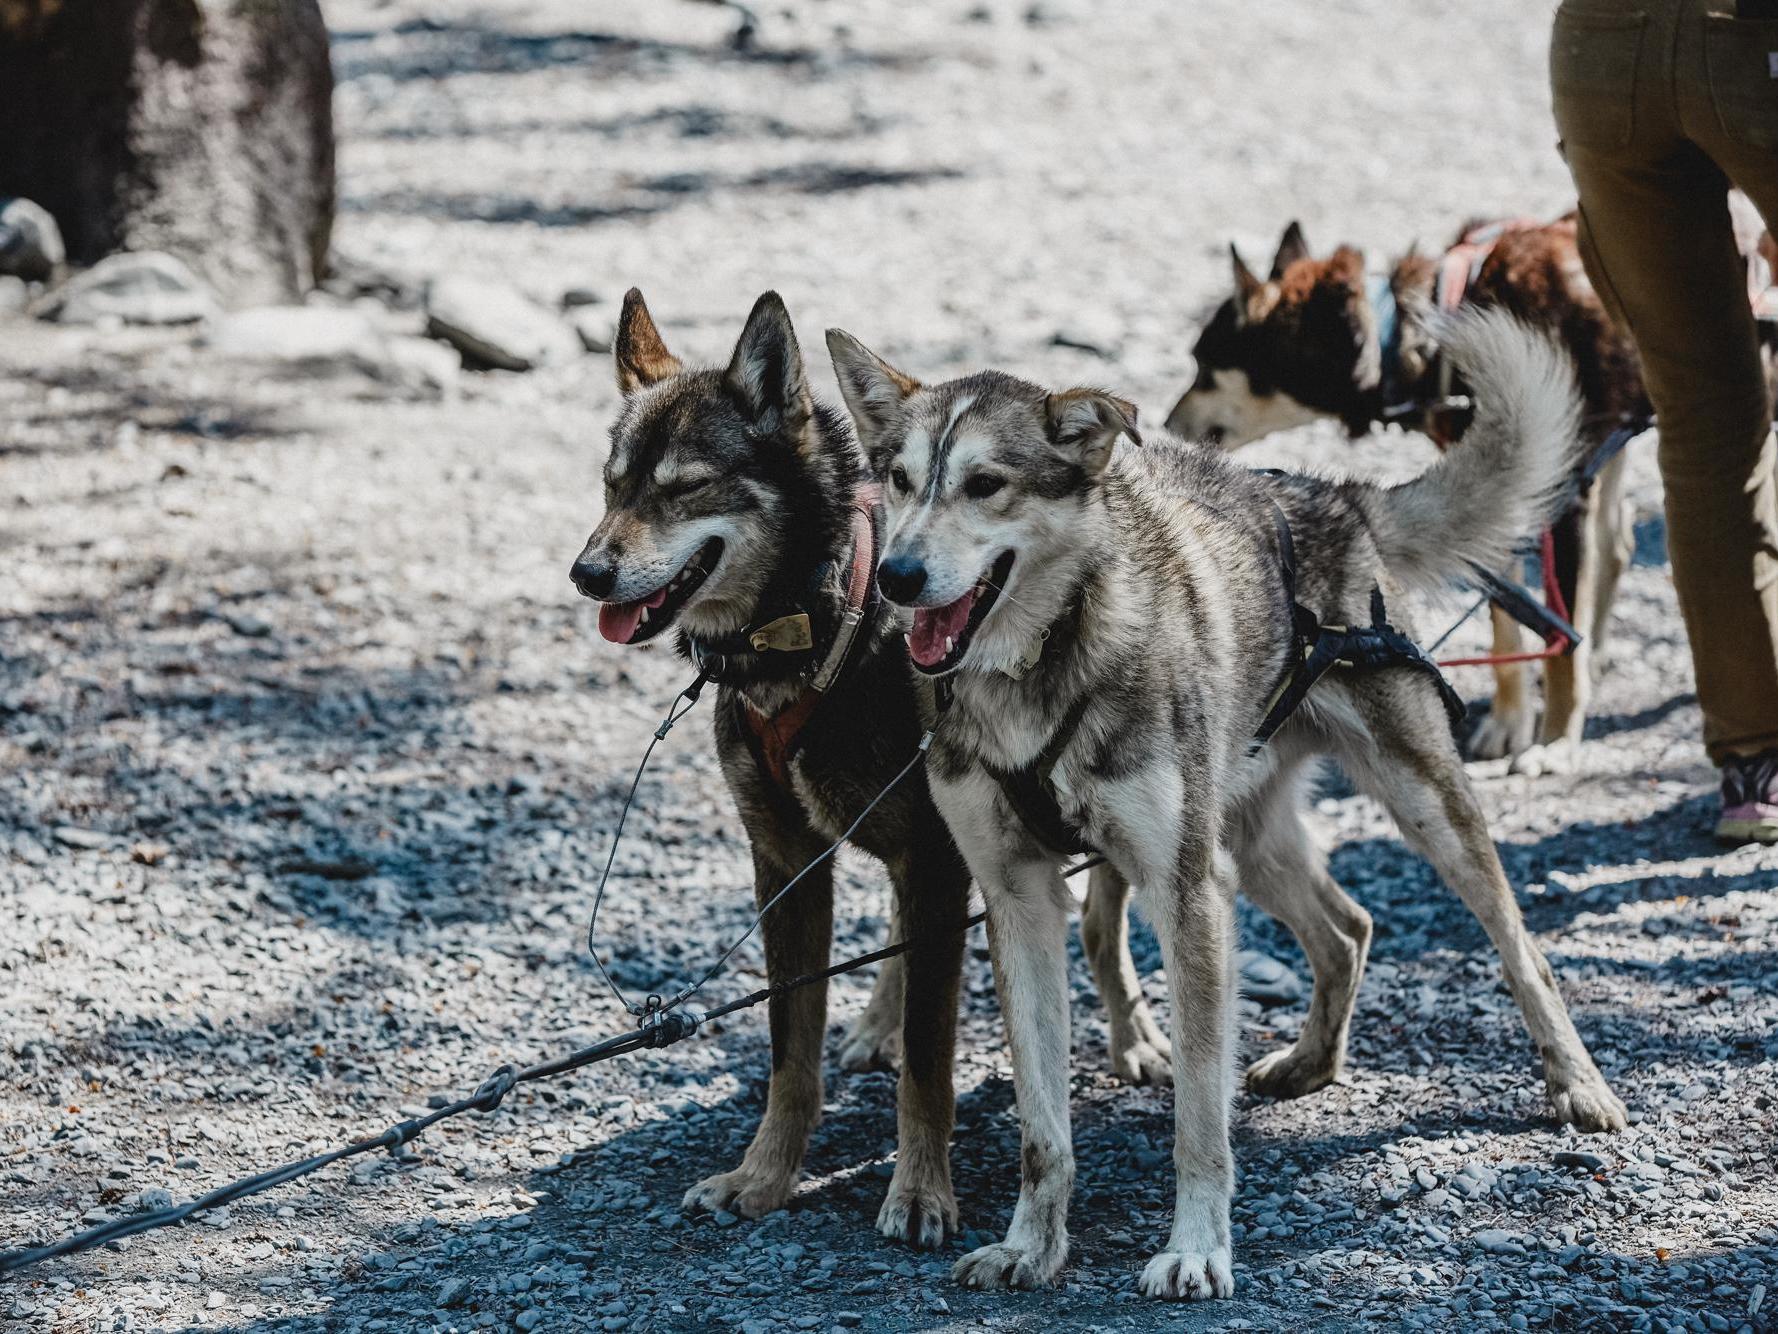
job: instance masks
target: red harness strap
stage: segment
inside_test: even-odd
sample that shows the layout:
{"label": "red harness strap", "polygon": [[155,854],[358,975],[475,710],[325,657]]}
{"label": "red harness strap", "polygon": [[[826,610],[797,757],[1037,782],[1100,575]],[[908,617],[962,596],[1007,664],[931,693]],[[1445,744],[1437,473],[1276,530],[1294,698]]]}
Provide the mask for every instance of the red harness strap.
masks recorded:
{"label": "red harness strap", "polygon": [[[1550,659],[1571,652],[1573,645],[1565,634],[1557,633],[1542,650],[1499,655],[1486,655],[1468,658],[1438,660],[1437,666],[1445,668],[1463,666],[1493,666]],[[1542,579],[1545,605],[1565,622],[1571,620],[1556,570],[1554,536],[1553,529],[1545,528],[1541,540]]]}
{"label": "red harness strap", "polygon": [[876,563],[876,544],[878,491],[874,483],[864,483],[856,490],[851,505],[852,555],[848,579],[846,608],[827,658],[817,666],[795,700],[777,713],[764,716],[749,703],[743,704],[743,715],[757,743],[757,757],[775,784],[788,790],[788,766],[798,748],[801,734],[849,659],[854,637],[862,625]]}

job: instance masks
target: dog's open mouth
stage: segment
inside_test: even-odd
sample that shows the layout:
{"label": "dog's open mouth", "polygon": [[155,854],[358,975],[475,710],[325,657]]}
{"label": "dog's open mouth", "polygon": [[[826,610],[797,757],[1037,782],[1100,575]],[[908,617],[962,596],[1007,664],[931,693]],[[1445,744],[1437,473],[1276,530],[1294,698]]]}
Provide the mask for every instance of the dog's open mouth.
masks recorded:
{"label": "dog's open mouth", "polygon": [[706,541],[685,565],[666,583],[645,598],[627,602],[605,602],[599,607],[599,631],[609,641],[622,644],[646,642],[668,627],[676,615],[715,568],[723,550],[722,539],[713,537]]}
{"label": "dog's open mouth", "polygon": [[1009,550],[998,558],[988,572],[963,596],[944,606],[915,609],[912,630],[908,640],[910,655],[917,669],[929,675],[939,675],[953,670],[963,661],[975,633],[996,601],[1010,574],[1015,555]]}

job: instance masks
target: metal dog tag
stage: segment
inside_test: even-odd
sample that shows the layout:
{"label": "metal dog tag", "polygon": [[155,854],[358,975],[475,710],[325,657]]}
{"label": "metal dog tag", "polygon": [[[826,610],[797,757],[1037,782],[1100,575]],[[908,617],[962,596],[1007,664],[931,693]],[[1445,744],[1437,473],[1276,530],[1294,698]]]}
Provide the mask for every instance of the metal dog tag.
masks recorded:
{"label": "metal dog tag", "polygon": [[1050,630],[1046,627],[1032,644],[1022,651],[1019,661],[1014,665],[1003,668],[1004,673],[1015,680],[1020,680],[1039,664],[1044,646],[1050,635]]}
{"label": "metal dog tag", "polygon": [[809,614],[799,612],[776,619],[751,632],[748,639],[756,652],[808,650],[814,646]]}

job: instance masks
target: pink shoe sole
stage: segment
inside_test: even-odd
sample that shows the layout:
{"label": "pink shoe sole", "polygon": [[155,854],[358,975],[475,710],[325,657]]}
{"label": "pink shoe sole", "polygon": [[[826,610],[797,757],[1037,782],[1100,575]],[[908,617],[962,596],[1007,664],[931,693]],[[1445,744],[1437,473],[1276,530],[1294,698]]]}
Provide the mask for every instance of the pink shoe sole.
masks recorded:
{"label": "pink shoe sole", "polygon": [[1778,806],[1761,802],[1752,802],[1725,809],[1714,830],[1717,840],[1737,844],[1753,843],[1770,844],[1778,843]]}

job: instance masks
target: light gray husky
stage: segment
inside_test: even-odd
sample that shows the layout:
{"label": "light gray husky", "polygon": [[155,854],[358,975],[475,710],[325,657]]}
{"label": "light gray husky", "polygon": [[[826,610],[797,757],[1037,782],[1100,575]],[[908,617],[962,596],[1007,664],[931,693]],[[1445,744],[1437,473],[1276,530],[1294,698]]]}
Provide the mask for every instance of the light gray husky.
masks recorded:
{"label": "light gray husky", "polygon": [[1501,315],[1454,322],[1448,342],[1484,404],[1464,445],[1417,479],[1391,488],[1246,471],[1216,452],[1161,435],[1139,445],[1132,405],[1095,389],[1053,392],[993,371],[924,388],[839,330],[828,333],[837,376],[888,504],[888,533],[877,581],[888,600],[912,608],[911,660],[955,693],[929,753],[930,788],[987,902],[995,975],[1010,1042],[1023,1141],[1021,1191],[1006,1240],[964,1256],[953,1275],[972,1287],[1031,1287],[1053,1279],[1067,1255],[1066,1209],[1074,1177],[1068,1110],[1069,1012],[1065,944],[1069,898],[1058,872],[1058,837],[1031,816],[1036,804],[1109,859],[1105,877],[1136,886],[1163,942],[1172,999],[1176,1204],[1172,1235],[1139,1279],[1143,1293],[1175,1299],[1230,1295],[1233,895],[1238,887],[1293,930],[1314,967],[1315,991],[1300,1040],[1249,1067],[1250,1088],[1286,1096],[1323,1086],[1338,1075],[1371,929],[1369,917],[1330,877],[1301,820],[1306,775],[1315,756],[1330,756],[1385,808],[1487,929],[1541,1058],[1556,1115],[1590,1132],[1622,1128],[1627,1116],[1578,1037],[1547,964],[1526,930],[1459,757],[1437,684],[1414,667],[1331,672],[1263,750],[1249,745],[1297,651],[1286,570],[1294,546],[1297,600],[1329,625],[1370,623],[1373,592],[1446,586],[1472,561],[1494,568],[1552,509],[1571,462],[1577,404],[1569,362],[1551,345]]}

